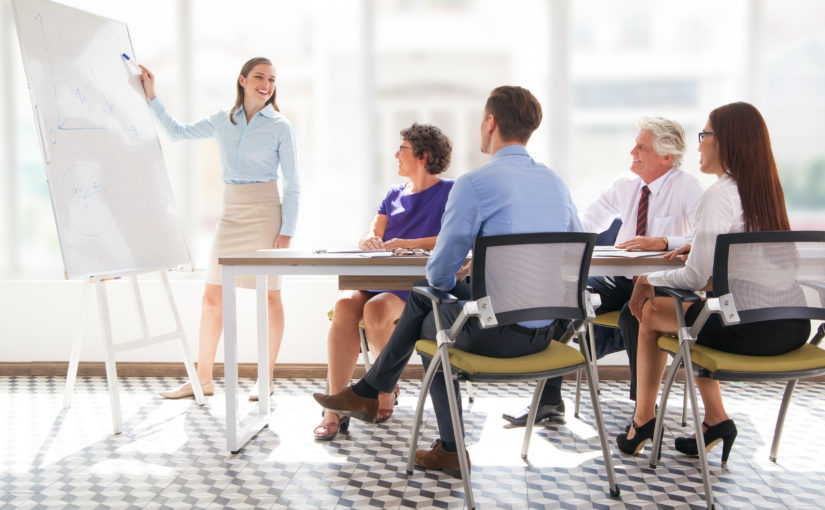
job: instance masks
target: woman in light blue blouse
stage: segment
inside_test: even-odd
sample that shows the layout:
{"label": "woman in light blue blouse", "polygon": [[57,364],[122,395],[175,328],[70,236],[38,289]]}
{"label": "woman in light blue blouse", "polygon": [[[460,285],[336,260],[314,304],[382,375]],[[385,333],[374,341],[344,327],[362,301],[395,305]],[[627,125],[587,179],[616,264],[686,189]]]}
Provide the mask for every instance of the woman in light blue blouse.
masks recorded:
{"label": "woman in light blue blouse", "polygon": [[[273,248],[288,248],[296,226],[300,188],[297,173],[297,160],[293,129],[289,121],[279,112],[276,102],[275,70],[268,58],[252,58],[244,64],[237,80],[237,99],[231,110],[223,110],[191,124],[180,124],[165,108],[156,96],[154,88],[155,76],[142,65],[141,79],[151,108],[172,140],[215,138],[220,148],[222,175],[225,186],[222,214],[211,250],[202,305],[202,312],[199,333],[198,376],[205,395],[214,394],[212,375],[215,356],[222,329],[222,283],[219,257],[241,252]],[[280,291],[280,276],[270,276],[268,281],[270,361],[270,380],[283,335],[284,314]],[[175,390],[161,393],[164,398],[180,398],[192,396],[191,386],[187,383]],[[238,277],[237,286],[255,288],[253,277]],[[278,168],[283,179],[283,199],[278,195]],[[257,401],[257,383],[249,399]]]}

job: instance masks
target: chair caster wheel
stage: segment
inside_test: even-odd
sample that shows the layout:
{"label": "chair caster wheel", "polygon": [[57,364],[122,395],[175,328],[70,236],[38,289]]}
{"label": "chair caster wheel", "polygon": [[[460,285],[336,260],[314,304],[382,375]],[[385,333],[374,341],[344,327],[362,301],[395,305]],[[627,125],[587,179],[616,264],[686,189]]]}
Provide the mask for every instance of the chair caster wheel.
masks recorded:
{"label": "chair caster wheel", "polygon": [[610,496],[613,498],[618,498],[620,495],[620,488],[617,486],[615,490],[611,489],[610,492]]}

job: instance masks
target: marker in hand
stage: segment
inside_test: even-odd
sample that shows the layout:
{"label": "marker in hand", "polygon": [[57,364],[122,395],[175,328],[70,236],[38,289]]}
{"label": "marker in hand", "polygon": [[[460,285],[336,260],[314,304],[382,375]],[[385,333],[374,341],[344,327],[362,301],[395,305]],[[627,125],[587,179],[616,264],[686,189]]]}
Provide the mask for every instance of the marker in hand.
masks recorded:
{"label": "marker in hand", "polygon": [[123,53],[122,53],[121,57],[128,63],[132,65],[138,72],[142,72],[138,65],[133,62],[127,54]]}

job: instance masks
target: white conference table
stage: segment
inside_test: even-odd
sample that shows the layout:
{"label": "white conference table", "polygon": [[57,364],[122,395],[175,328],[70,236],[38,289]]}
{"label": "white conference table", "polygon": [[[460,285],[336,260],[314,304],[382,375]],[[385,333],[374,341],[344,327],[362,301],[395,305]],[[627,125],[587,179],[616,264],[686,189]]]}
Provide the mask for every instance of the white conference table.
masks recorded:
{"label": "white conference table", "polygon": [[[267,385],[268,358],[267,275],[334,275],[338,277],[339,289],[383,290],[409,288],[413,281],[424,277],[427,256],[395,256],[373,257],[368,254],[317,252],[291,250],[263,250],[218,258],[223,267],[223,298],[226,404],[226,444],[229,451],[235,454],[268,423],[270,410],[269,389]],[[236,305],[235,278],[239,275],[256,275],[256,299],[257,321],[259,399],[256,413],[249,417],[250,422],[239,431],[237,390],[238,384]],[[669,261],[660,256],[648,256],[636,258],[609,257],[595,254],[591,263],[589,276],[623,276],[630,277],[647,272],[673,268],[682,265],[682,261]]]}

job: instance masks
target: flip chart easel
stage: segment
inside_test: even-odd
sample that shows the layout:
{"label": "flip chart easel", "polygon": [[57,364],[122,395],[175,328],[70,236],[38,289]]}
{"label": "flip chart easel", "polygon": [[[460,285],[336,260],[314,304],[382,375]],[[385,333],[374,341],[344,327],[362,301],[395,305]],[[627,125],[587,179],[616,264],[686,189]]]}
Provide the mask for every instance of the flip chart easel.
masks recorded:
{"label": "flip chart easel", "polygon": [[189,380],[192,385],[196,404],[203,405],[205,400],[194,366],[192,353],[187,341],[166,272],[160,271],[162,286],[175,322],[175,330],[152,336],[149,332],[148,324],[139,283],[136,275],[126,276],[130,282],[136,310],[141,323],[142,337],[124,342],[114,343],[107,288],[112,279],[98,279],[90,278],[83,286],[80,308],[81,324],[73,343],[64,393],[63,408],[69,409],[77,375],[80,353],[86,331],[86,323],[87,309],[90,303],[90,289],[95,286],[104,352],[108,388],[114,433],[119,434],[123,430],[119,383],[117,377],[115,354],[126,351],[150,346],[165,342],[178,340],[183,351],[184,363]]}
{"label": "flip chart easel", "polygon": [[[154,125],[137,70],[121,56],[135,56],[126,24],[48,0],[12,0],[18,37],[40,143],[66,278],[85,280],[81,316],[85,316],[90,286],[95,285],[115,434],[123,431],[114,354],[178,338],[184,351],[186,369],[200,405],[203,398],[165,271],[191,262]],[[113,339],[106,279],[129,277],[143,331],[139,339],[116,344]],[[159,270],[176,326],[175,331],[151,337],[136,275]],[[72,348],[63,407],[70,405],[85,327],[82,323]]]}

